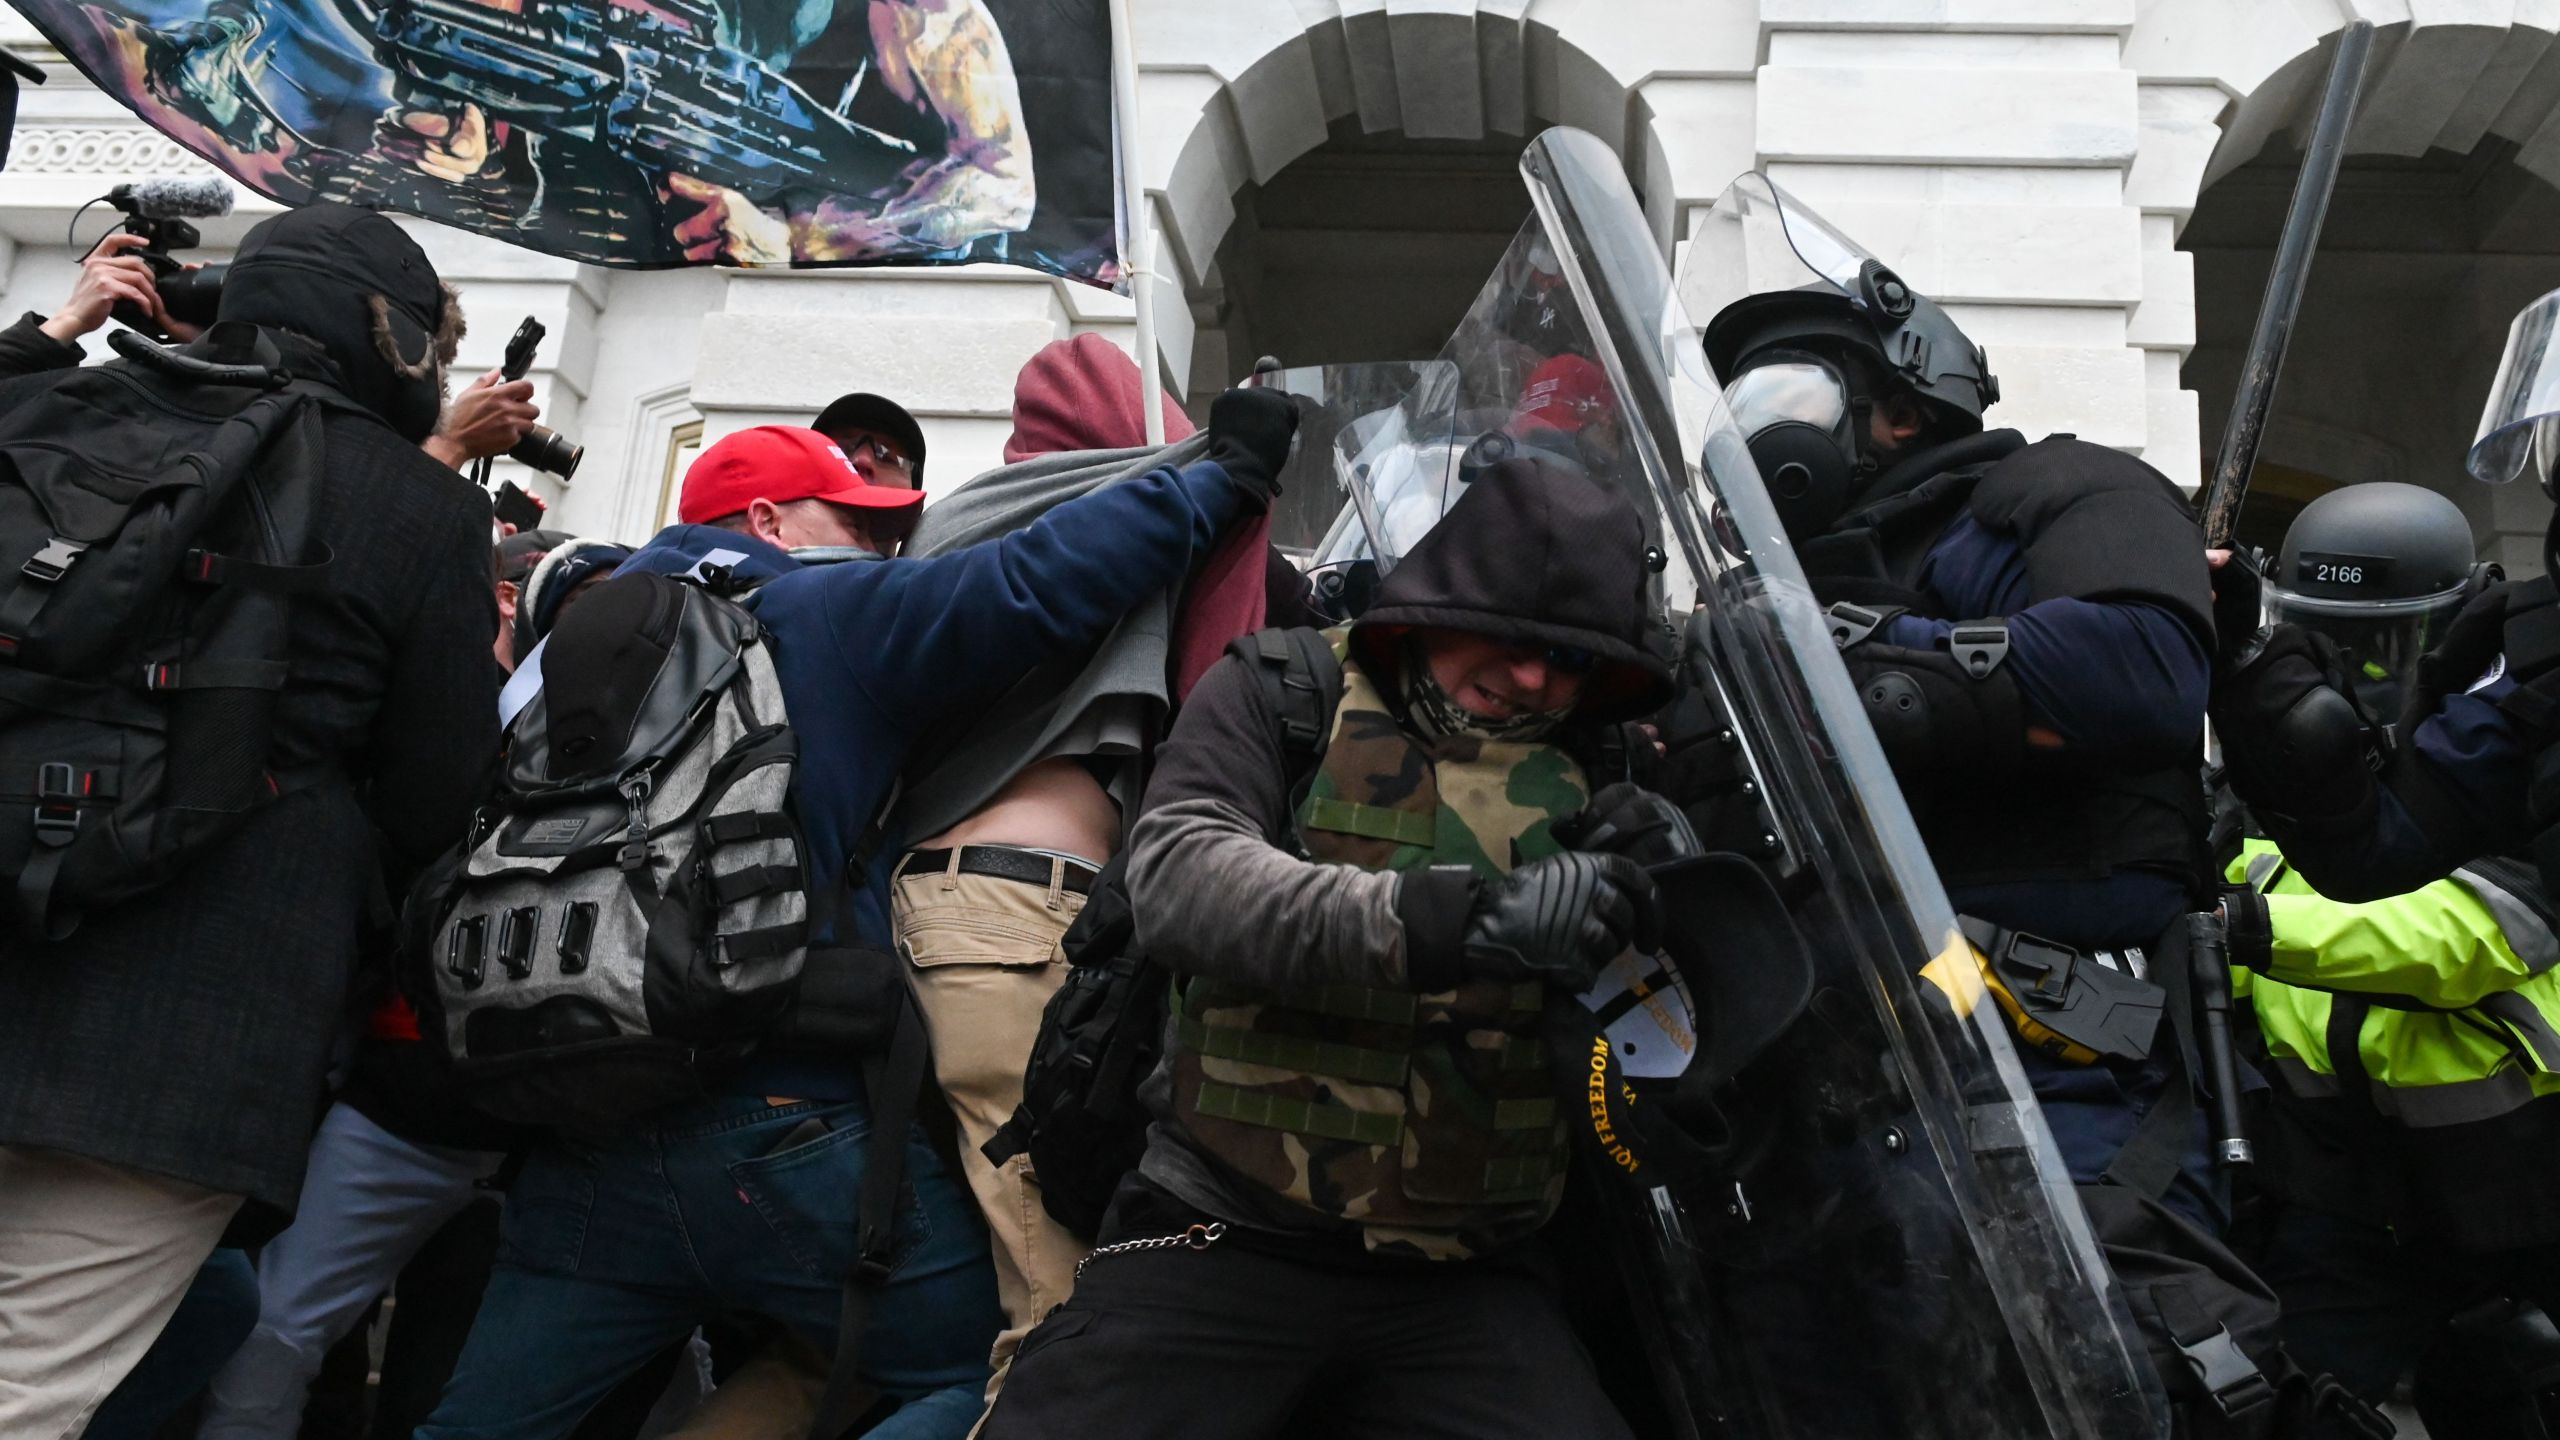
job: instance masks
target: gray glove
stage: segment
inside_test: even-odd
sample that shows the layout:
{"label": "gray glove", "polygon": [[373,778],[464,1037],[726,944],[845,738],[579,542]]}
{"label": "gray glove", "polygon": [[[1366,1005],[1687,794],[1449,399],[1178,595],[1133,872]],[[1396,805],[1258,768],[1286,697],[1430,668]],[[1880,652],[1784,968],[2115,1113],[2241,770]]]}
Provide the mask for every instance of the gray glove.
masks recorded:
{"label": "gray glove", "polygon": [[1660,920],[1654,884],[1640,865],[1622,856],[1572,852],[1522,865],[1479,890],[1463,932],[1460,969],[1469,977],[1506,980],[1535,979],[1577,995],[1590,989],[1602,969],[1631,944],[1647,949],[1659,944]]}

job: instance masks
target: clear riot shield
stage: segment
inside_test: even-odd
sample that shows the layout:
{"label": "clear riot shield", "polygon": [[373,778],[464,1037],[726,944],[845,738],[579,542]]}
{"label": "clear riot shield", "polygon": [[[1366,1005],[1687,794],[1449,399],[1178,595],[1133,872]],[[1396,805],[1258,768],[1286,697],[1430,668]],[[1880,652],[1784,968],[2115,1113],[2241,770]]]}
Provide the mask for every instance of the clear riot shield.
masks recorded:
{"label": "clear riot shield", "polygon": [[1453,498],[1446,489],[1456,471],[1448,434],[1417,436],[1410,417],[1450,415],[1458,370],[1444,361],[1366,363],[1295,368],[1261,373],[1248,382],[1289,392],[1301,412],[1297,440],[1272,511],[1271,542],[1308,576],[1314,602],[1328,614],[1346,618],[1363,608],[1383,571],[1372,534],[1383,535],[1388,564],[1436,521]]}
{"label": "clear riot shield", "polygon": [[[1365,557],[1387,566],[1486,463],[1535,450],[1626,488],[1648,520],[1653,603],[1684,680],[1724,717],[1751,820],[1737,831],[1775,879],[1814,958],[1812,994],[1690,1118],[1714,1157],[1703,1175],[1624,1187],[1614,1209],[1675,1433],[1755,1440],[2029,1440],[2165,1436],[2165,1407],[2012,1047],[1750,457],[1617,158],[1592,135],[1558,128],[1533,141],[1522,162],[1535,213],[1423,384],[1373,425],[1355,463],[1332,468],[1351,501],[1334,516],[1336,541],[1358,524]],[[1754,175],[1696,248],[1691,288],[1770,289],[1836,274],[1856,284],[1864,255],[1818,222],[1796,228],[1776,190]],[[1716,1007],[1701,1002],[1696,1018],[1715,1053]]]}

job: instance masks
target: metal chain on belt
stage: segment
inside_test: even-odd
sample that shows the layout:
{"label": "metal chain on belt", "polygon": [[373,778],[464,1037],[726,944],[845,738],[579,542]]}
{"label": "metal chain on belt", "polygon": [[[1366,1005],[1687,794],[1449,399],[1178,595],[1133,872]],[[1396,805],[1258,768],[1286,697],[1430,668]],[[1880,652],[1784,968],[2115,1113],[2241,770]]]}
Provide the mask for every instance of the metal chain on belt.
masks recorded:
{"label": "metal chain on belt", "polygon": [[1205,1250],[1222,1238],[1228,1229],[1223,1222],[1195,1223],[1180,1234],[1119,1242],[1094,1249],[1078,1263],[1076,1277],[1081,1279],[1087,1266],[1095,1259],[1108,1255],[1181,1246],[1196,1251]]}

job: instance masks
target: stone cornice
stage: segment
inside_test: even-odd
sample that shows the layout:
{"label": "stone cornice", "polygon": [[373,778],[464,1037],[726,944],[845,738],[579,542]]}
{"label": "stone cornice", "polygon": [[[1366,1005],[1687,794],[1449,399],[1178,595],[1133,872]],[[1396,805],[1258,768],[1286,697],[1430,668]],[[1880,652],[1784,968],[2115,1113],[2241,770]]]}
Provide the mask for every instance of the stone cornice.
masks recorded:
{"label": "stone cornice", "polygon": [[176,142],[140,124],[118,126],[37,124],[19,127],[12,139],[7,169],[13,175],[95,174],[99,175],[212,173],[213,167]]}

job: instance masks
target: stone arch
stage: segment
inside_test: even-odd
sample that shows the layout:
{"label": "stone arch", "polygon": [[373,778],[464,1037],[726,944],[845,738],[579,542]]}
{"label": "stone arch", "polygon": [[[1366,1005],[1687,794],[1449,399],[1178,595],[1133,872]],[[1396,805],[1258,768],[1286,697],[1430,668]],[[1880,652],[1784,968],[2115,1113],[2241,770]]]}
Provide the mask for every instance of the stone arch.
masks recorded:
{"label": "stone arch", "polygon": [[2532,0],[2474,0],[2470,3],[2360,3],[2356,0],[2289,0],[2236,7],[2221,0],[2158,0],[2144,7],[2126,42],[2126,61],[2144,85],[2145,150],[2158,137],[2171,142],[2160,159],[2171,189],[2192,176],[2188,198],[2259,154],[2277,136],[2307,131],[2339,32],[2360,11],[2379,22],[2362,101],[2349,140],[2349,153],[2419,157],[2435,149],[2468,154],[2494,135],[2516,144],[2515,163],[2546,181],[2560,184],[2560,14]]}
{"label": "stone arch", "polygon": [[1182,0],[1142,0],[1137,18],[1144,183],[1160,237],[1154,286],[1163,374],[1177,390],[1194,370],[1190,298],[1206,282],[1241,188],[1268,181],[1347,122],[1364,134],[1396,133],[1417,139],[1477,139],[1566,124],[1593,131],[1625,159],[1668,253],[1689,205],[1706,203],[1752,161],[1752,79],[1760,50],[1758,0],[1298,0],[1255,7],[1251,18]]}
{"label": "stone arch", "polygon": [[[2560,244],[2514,243],[2526,216],[2560,224],[2560,10],[2517,1],[2295,0],[2249,6],[2160,0],[2143,8],[2124,51],[2142,86],[2142,156],[2134,189],[2156,244],[2180,246],[2168,263],[2191,267],[2195,323],[2178,353],[2183,383],[2196,387],[2206,442],[2218,434],[2262,270],[2237,285],[2232,246],[2239,229],[2270,240],[2342,28],[2357,12],[2377,21],[2377,35],[2339,189],[2263,458],[2343,482],[2373,478],[2371,460],[2388,449],[2399,477],[2440,489],[2466,508],[2486,553],[2524,571],[2537,569],[2546,510],[2537,495],[2486,490],[2461,479],[2460,458],[2510,313],[2560,274]],[[2246,228],[2232,223],[2238,211],[2256,212]]]}

